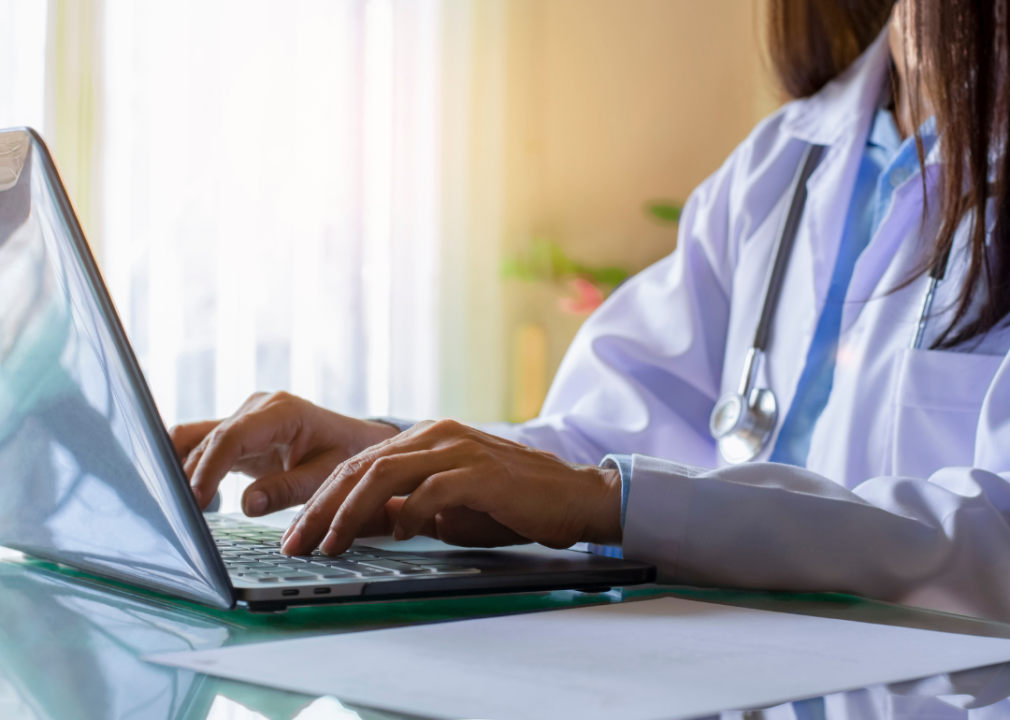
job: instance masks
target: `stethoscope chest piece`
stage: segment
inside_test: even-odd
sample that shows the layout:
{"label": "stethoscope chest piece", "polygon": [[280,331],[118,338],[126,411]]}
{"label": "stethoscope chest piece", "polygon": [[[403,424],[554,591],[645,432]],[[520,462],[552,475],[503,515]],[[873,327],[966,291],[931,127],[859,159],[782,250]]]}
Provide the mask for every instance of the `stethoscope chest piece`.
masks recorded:
{"label": "stethoscope chest piece", "polygon": [[778,412],[777,403],[773,392],[765,388],[753,388],[745,396],[739,392],[728,393],[720,398],[710,416],[710,432],[717,441],[720,453],[726,463],[739,464],[752,460],[764,449],[776,425]]}

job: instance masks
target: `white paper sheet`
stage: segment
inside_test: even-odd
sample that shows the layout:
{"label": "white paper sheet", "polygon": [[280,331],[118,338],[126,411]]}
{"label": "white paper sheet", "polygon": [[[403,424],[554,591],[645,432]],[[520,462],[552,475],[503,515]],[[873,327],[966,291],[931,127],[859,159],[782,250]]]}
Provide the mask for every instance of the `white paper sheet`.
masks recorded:
{"label": "white paper sheet", "polygon": [[500,720],[651,720],[695,717],[724,710],[769,706],[796,699],[1010,661],[1010,641],[720,606],[672,598],[290,640],[204,651],[151,656],[152,661],[227,678],[316,695],[333,695],[343,701],[433,718],[482,718]]}

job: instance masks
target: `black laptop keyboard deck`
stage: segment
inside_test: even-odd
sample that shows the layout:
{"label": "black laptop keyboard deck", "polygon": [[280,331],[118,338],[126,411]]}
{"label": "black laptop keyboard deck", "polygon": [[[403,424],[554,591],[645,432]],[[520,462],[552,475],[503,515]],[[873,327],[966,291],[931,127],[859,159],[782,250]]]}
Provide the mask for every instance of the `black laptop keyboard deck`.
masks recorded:
{"label": "black laptop keyboard deck", "polygon": [[237,580],[260,583],[330,583],[339,581],[417,576],[474,574],[480,571],[439,558],[378,549],[357,545],[338,557],[330,557],[315,549],[311,555],[289,556],[279,552],[283,530],[227,518],[208,519],[208,524],[230,576]]}

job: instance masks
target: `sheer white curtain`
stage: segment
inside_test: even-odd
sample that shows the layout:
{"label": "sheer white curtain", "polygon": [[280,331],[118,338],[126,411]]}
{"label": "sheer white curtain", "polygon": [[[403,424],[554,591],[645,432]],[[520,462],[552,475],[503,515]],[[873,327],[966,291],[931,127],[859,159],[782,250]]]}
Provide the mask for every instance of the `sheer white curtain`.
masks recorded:
{"label": "sheer white curtain", "polygon": [[45,95],[45,53],[47,6],[43,0],[0,0],[0,28],[4,28],[4,40],[0,44],[0,128],[19,126],[31,126],[41,130],[45,115],[44,101]]}
{"label": "sheer white curtain", "polygon": [[[261,0],[176,0],[170,3],[105,0],[103,11],[104,83],[102,135],[103,268],[166,423],[229,415],[253,390],[288,390],[340,412],[359,415],[433,416],[438,412],[438,294],[440,219],[440,0],[301,0],[289,3]],[[232,478],[223,489],[224,510],[237,509],[241,481]]]}

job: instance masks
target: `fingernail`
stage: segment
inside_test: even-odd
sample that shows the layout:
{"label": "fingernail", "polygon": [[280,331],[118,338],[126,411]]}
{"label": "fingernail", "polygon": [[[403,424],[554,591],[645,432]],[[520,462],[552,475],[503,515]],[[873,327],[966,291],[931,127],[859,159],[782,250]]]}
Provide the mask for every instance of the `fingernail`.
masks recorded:
{"label": "fingernail", "polygon": [[393,532],[393,538],[398,541],[404,540],[406,534],[404,530],[400,525],[396,525]]}
{"label": "fingernail", "polygon": [[335,533],[331,529],[327,534],[320,546],[321,550],[326,554],[331,554],[336,545],[337,537]]}
{"label": "fingernail", "polygon": [[261,515],[266,511],[268,503],[268,499],[265,493],[258,491],[254,491],[249,494],[246,499],[246,504],[245,511],[248,516],[257,516]]}
{"label": "fingernail", "polygon": [[301,533],[297,530],[293,530],[284,543],[282,550],[284,554],[292,555],[300,547],[301,541]]}

